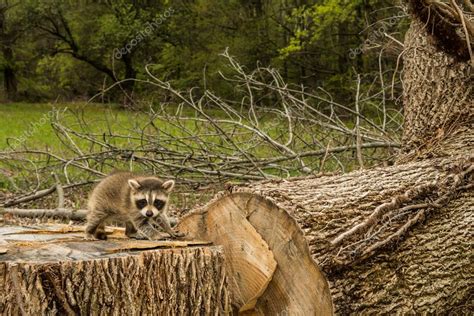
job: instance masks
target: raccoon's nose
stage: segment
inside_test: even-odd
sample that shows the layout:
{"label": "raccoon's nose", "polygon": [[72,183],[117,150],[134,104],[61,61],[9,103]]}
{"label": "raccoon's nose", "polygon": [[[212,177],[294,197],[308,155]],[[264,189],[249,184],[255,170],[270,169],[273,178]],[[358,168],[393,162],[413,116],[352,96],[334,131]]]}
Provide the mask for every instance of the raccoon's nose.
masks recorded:
{"label": "raccoon's nose", "polygon": [[148,217],[152,217],[153,215],[153,211],[149,210],[146,211],[146,216]]}

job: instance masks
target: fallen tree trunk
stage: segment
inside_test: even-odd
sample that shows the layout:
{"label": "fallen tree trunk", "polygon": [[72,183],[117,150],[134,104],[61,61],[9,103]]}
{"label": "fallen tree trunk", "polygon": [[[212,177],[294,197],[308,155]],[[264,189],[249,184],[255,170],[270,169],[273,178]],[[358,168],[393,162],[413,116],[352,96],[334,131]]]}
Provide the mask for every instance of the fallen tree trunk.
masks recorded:
{"label": "fallen tree trunk", "polygon": [[[278,233],[294,240],[300,233],[307,240],[312,255],[329,279],[332,297],[338,314],[354,313],[433,312],[449,311],[463,306],[470,298],[473,280],[469,250],[469,245],[473,236],[468,233],[474,212],[474,190],[465,186],[472,182],[474,159],[460,158],[458,168],[471,171],[465,175],[457,188],[448,188],[455,195],[441,207],[421,205],[426,200],[435,199],[446,192],[441,183],[452,174],[442,168],[453,167],[451,159],[438,159],[332,177],[318,177],[293,181],[276,181],[256,184],[243,188],[234,188],[205,207],[185,217],[178,227],[194,237],[209,237],[214,232],[191,225],[202,221],[212,214],[225,214],[228,208],[241,208],[248,215],[247,219],[269,244],[279,227],[274,227],[282,212],[288,212],[297,222],[304,232]],[[330,243],[357,225],[366,221],[378,206],[390,203],[410,190],[431,183],[435,184],[431,190],[427,190],[387,212],[365,230],[353,235],[336,245]],[[273,296],[268,291],[274,287],[285,288],[287,301],[278,299],[272,302],[283,302],[277,312],[281,313],[288,309],[288,298],[299,300],[299,308],[306,307],[301,302],[313,294],[321,297],[324,292],[307,292],[301,297],[292,292],[291,285],[274,277],[256,305],[258,310],[265,310],[269,303],[265,298]],[[293,258],[288,264],[280,262],[278,256],[274,254],[278,264],[277,272],[290,273],[299,282],[322,282],[306,270],[298,271]],[[264,222],[255,220],[252,215],[261,212],[267,213]],[[270,245],[273,252],[287,244]],[[296,252],[295,256],[304,257],[304,253]],[[215,210],[215,203],[221,206]],[[314,296],[310,301],[317,301]]]}
{"label": "fallen tree trunk", "polygon": [[207,246],[201,242],[171,241],[134,241],[114,236],[108,241],[84,241],[81,229],[62,226],[53,230],[50,226],[28,228],[22,227],[2,226],[0,230],[2,241],[0,255],[0,313],[10,315],[22,314],[27,315],[96,315],[115,314],[138,315],[195,315],[200,314],[217,315],[230,313],[230,300],[225,272],[223,268],[224,256],[222,249],[216,246]]}
{"label": "fallen tree trunk", "polygon": [[[474,108],[472,68],[467,60],[443,51],[434,43],[445,40],[446,30],[436,30],[436,22],[425,29],[425,21],[415,20],[406,36],[404,56],[404,96],[406,120],[403,149],[395,166],[365,170],[337,176],[316,176],[300,179],[260,182],[242,187],[233,187],[215,197],[213,201],[184,217],[178,227],[192,236],[207,238],[219,244],[219,237],[209,225],[208,218],[226,214],[229,209],[240,209],[248,222],[269,246],[277,263],[274,276],[255,304],[255,313],[298,314],[317,314],[325,304],[315,304],[325,302],[324,278],[311,262],[301,262],[297,257],[305,258],[307,244],[312,257],[327,276],[336,314],[468,313],[473,307],[472,295],[474,279],[470,249],[474,237],[470,228],[474,214]],[[242,244],[242,240],[225,239],[224,249]],[[412,1],[415,9],[431,10],[435,9],[419,1]],[[290,275],[301,283],[287,281]],[[314,273],[306,273],[304,267],[314,269]],[[313,283],[311,291],[301,291],[306,285],[308,290]],[[304,299],[304,295],[315,295],[310,299]],[[227,235],[234,235],[230,227]],[[239,275],[228,275],[231,280]]]}

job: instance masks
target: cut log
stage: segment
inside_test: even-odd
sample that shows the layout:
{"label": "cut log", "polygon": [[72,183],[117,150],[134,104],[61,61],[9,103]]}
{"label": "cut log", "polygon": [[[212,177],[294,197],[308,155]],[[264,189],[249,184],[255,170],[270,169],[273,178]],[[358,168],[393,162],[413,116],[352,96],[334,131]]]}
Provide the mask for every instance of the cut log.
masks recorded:
{"label": "cut log", "polygon": [[[326,274],[330,283],[337,314],[360,313],[390,313],[395,311],[404,313],[446,311],[463,306],[469,300],[473,278],[468,249],[474,236],[468,232],[474,213],[474,192],[473,187],[474,159],[463,156],[415,162],[403,165],[356,172],[340,176],[318,177],[287,181],[273,181],[256,183],[243,187],[236,187],[222,196],[217,196],[215,201],[183,218],[178,228],[198,238],[209,238],[219,244],[213,237],[214,230],[195,226],[194,222],[206,222],[207,218],[225,214],[228,208],[239,208],[251,224],[267,243],[278,265],[272,280],[263,294],[257,301],[256,311],[266,314],[329,314],[331,300],[325,284],[325,279],[312,261],[307,248],[308,243],[311,254]],[[331,242],[369,218],[380,205],[387,205],[410,190],[427,186],[417,197],[414,192],[404,203],[390,210],[370,227],[345,238],[334,246]],[[442,187],[460,174],[458,188]],[[434,201],[451,191],[452,195],[437,207]],[[466,156],[474,157],[473,147],[466,147]],[[233,241],[227,239],[224,249]],[[423,225],[423,218],[430,219]],[[421,204],[432,200],[433,204]],[[228,278],[238,278],[237,274]]]}
{"label": "cut log", "polygon": [[57,226],[25,227],[0,226],[1,245],[0,258],[0,313],[6,315],[50,315],[55,314],[110,315],[114,314],[137,315],[195,315],[200,314],[213,315],[228,314],[230,310],[230,299],[224,267],[224,255],[221,247],[208,245],[204,242],[180,241],[141,241],[122,238],[123,231],[113,232],[108,241],[86,241],[75,227]]}
{"label": "cut log", "polygon": [[[196,218],[191,221],[187,220],[177,229],[188,234],[193,238],[209,240],[216,244],[224,245],[227,264],[226,268],[229,274],[236,277],[229,280],[233,296],[234,306],[238,306],[237,311],[242,312],[254,309],[257,299],[263,294],[274,274],[277,264],[268,245],[246,218],[247,214],[234,204],[224,200],[216,202],[208,208],[206,216],[195,213]],[[192,227],[186,226],[186,223],[194,226]],[[221,212],[222,208],[226,210]]]}
{"label": "cut log", "polygon": [[[226,254],[233,253],[232,260],[226,260],[226,266],[231,284],[238,284],[237,288],[233,287],[232,292],[235,297],[253,287],[253,279],[259,279],[259,269],[254,269],[247,271],[243,280],[241,273],[245,267],[254,265],[256,260],[266,261],[269,254],[247,251],[259,247],[262,242],[254,236],[254,231],[263,239],[266,250],[270,250],[277,263],[277,267],[269,283],[264,292],[259,293],[252,313],[263,315],[332,315],[332,303],[327,281],[309,254],[308,246],[304,237],[296,222],[285,211],[258,195],[238,194],[232,194],[219,198],[202,209],[191,213],[183,218],[178,225],[178,230],[185,232],[191,237],[201,239],[208,239],[217,244],[222,245]],[[224,226],[217,228],[213,225],[216,218],[226,218]],[[243,311],[241,300],[234,302],[234,309]],[[222,231],[225,231],[226,238],[222,238]]]}

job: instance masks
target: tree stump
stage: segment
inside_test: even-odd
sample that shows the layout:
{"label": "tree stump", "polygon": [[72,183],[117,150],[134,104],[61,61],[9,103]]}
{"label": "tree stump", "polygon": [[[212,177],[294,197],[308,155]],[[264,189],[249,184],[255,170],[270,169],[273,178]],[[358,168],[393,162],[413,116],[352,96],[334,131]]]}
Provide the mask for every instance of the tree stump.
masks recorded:
{"label": "tree stump", "polygon": [[198,241],[143,241],[126,239],[120,230],[113,231],[108,241],[84,241],[81,228],[62,225],[32,227],[6,226],[0,228],[0,314],[15,315],[21,314],[26,315],[119,315],[215,315],[228,314],[230,310],[230,298],[224,266],[224,255],[221,247]]}

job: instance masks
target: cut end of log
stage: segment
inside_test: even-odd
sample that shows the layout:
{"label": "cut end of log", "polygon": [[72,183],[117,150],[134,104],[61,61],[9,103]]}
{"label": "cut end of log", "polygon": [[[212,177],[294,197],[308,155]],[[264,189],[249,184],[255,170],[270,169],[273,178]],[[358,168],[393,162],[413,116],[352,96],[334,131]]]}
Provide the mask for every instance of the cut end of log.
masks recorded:
{"label": "cut end of log", "polygon": [[295,220],[285,211],[270,201],[256,194],[244,193],[232,193],[219,198],[203,208],[184,217],[178,225],[178,229],[197,239],[209,240],[223,247],[226,255],[226,269],[228,273],[230,289],[233,295],[233,307],[235,311],[246,311],[253,314],[270,315],[282,314],[291,315],[331,315],[333,311],[332,301],[327,281],[310,254],[305,237]]}
{"label": "cut end of log", "polygon": [[228,314],[230,310],[230,296],[227,286],[227,279],[224,267],[224,253],[221,247],[198,241],[145,241],[120,238],[111,238],[107,241],[85,241],[82,233],[77,228],[63,225],[29,227],[9,226],[0,227],[1,244],[0,263],[0,314],[94,314],[99,310],[105,314],[201,314]]}

